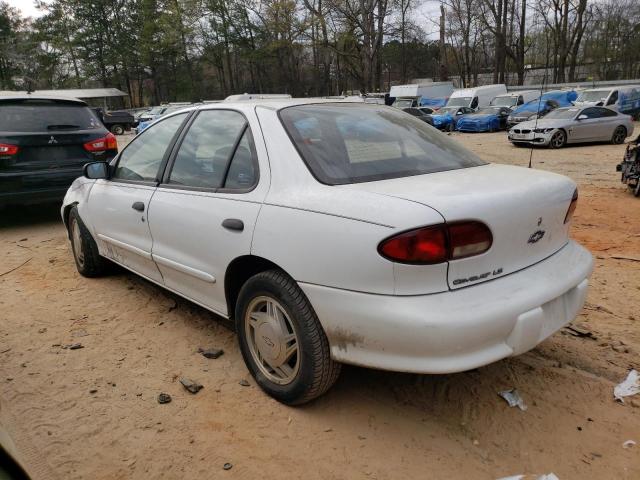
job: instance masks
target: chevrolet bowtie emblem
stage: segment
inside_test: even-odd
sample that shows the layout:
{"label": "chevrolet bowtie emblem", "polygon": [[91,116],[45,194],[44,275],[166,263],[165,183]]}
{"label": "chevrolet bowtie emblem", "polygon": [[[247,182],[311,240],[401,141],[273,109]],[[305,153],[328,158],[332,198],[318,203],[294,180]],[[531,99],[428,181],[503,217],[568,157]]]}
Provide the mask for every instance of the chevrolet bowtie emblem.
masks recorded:
{"label": "chevrolet bowtie emblem", "polygon": [[533,244],[536,243],[543,238],[545,234],[545,230],[539,230],[535,232],[529,237],[528,242],[529,244]]}

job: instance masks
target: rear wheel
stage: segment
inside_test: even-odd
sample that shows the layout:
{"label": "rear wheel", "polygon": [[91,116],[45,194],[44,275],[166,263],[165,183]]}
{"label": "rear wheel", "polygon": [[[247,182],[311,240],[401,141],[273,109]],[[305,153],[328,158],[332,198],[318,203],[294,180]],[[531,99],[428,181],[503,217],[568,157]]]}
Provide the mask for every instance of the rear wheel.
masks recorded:
{"label": "rear wheel", "polygon": [[566,144],[566,135],[564,131],[562,130],[557,130],[553,135],[549,143],[549,146],[554,149],[561,148]]}
{"label": "rear wheel", "polygon": [[107,267],[107,263],[105,259],[99,255],[97,245],[78,214],[77,207],[73,207],[69,215],[69,235],[71,242],[72,250],[77,269],[80,274],[86,277],[97,277],[106,273]]}
{"label": "rear wheel", "polygon": [[110,130],[113,134],[117,135],[121,135],[125,133],[125,129],[123,125],[117,124],[111,126]]}
{"label": "rear wheel", "polygon": [[627,134],[626,129],[624,126],[618,126],[614,131],[611,138],[611,143],[614,144],[622,144],[626,138]]}
{"label": "rear wheel", "polygon": [[340,372],[340,364],[331,360],[328,340],[310,303],[293,279],[277,269],[258,273],[250,278],[241,289],[235,311],[236,328],[243,358],[251,374],[264,391],[281,402],[292,405],[305,403],[325,393],[334,383]]}
{"label": "rear wheel", "polygon": [[640,197],[640,178],[639,178],[636,183],[635,187],[633,190],[634,196],[639,197]]}

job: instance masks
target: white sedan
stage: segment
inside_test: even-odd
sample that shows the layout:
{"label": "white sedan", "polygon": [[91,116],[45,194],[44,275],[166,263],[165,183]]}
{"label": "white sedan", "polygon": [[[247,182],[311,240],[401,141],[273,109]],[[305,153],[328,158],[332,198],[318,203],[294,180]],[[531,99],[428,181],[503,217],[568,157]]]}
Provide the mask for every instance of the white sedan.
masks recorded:
{"label": "white sedan", "polygon": [[284,99],[279,100],[227,102],[198,106],[164,117],[132,140],[110,164],[95,163],[85,166],[85,176],[74,181],[61,207],[78,270],[85,277],[99,276],[109,260],[218,314],[235,320],[240,346],[247,367],[263,390],[284,403],[299,404],[321,395],[336,381],[342,363],[406,372],[441,373],[463,371],[526,352],[574,319],[584,303],[593,262],[590,253],[569,238],[570,221],[577,202],[577,187],[570,179],[552,173],[487,163],[426,123],[394,108],[376,105]]}
{"label": "white sedan", "polygon": [[542,118],[519,123],[510,129],[508,133],[508,139],[516,146],[532,145],[547,146],[554,148],[561,148],[567,144],[606,141],[616,144],[622,144],[627,137],[633,134],[634,127],[632,117],[605,107],[564,107],[552,111]]}

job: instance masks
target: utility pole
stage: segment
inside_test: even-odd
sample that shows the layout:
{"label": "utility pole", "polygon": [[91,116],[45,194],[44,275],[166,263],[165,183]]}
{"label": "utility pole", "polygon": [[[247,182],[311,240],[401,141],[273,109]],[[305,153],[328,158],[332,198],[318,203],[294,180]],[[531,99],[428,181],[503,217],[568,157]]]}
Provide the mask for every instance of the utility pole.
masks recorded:
{"label": "utility pole", "polygon": [[448,80],[447,58],[446,54],[445,35],[445,9],[443,4],[441,2],[440,9],[441,14],[440,17],[440,37],[439,44],[440,60],[439,77],[440,81]]}

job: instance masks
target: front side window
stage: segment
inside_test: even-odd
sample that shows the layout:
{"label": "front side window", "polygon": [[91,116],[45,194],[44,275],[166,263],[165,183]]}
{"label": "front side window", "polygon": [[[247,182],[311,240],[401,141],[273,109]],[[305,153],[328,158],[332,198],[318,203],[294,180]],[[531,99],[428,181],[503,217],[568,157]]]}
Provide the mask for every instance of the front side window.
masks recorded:
{"label": "front side window", "polygon": [[174,136],[178,131],[188,114],[184,113],[167,118],[156,123],[149,127],[125,148],[120,156],[113,179],[140,181],[155,181],[158,173],[159,168],[167,149],[172,142]]}
{"label": "front side window", "polygon": [[612,105],[616,103],[618,99],[618,91],[613,91],[607,102],[607,105]]}
{"label": "front side window", "polygon": [[211,189],[226,188],[247,188],[253,186],[256,178],[253,141],[251,134],[244,116],[237,112],[228,110],[206,110],[199,113],[184,137],[173,164],[168,183],[182,186]]}
{"label": "front side window", "polygon": [[452,140],[438,132],[419,119],[387,107],[371,105],[316,104],[290,107],[280,110],[280,118],[303,159],[316,178],[323,183],[336,185],[388,179],[484,165],[481,159]]}

